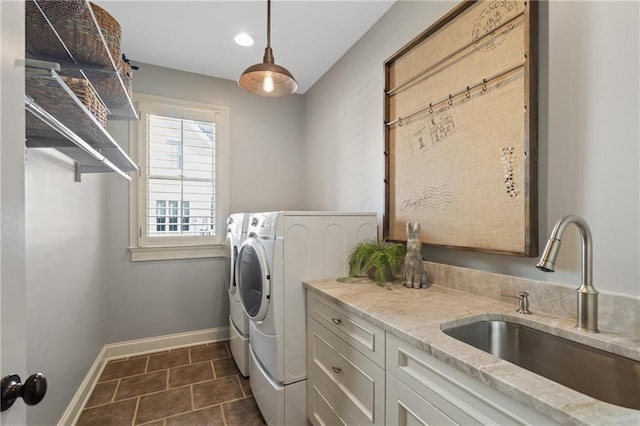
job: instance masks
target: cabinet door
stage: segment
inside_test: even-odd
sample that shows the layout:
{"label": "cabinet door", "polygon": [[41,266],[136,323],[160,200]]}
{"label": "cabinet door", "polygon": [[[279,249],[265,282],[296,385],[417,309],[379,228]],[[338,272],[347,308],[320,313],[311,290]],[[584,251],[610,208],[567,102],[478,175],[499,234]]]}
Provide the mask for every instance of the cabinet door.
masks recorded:
{"label": "cabinet door", "polygon": [[386,382],[387,389],[386,408],[386,425],[390,426],[395,425],[401,426],[438,425],[456,425],[458,424],[434,406],[428,401],[422,398],[416,393],[403,384],[394,377],[387,373]]}

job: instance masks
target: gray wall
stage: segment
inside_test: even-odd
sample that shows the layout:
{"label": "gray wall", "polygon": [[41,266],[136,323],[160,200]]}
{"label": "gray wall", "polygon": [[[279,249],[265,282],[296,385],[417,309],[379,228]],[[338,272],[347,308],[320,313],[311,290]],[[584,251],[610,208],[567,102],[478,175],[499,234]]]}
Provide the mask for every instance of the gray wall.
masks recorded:
{"label": "gray wall", "polygon": [[[304,99],[298,95],[275,99],[262,98],[243,92],[235,82],[139,63],[140,69],[134,73],[134,88],[138,92],[230,107],[230,135],[229,158],[230,181],[229,196],[230,212],[246,212],[291,209],[302,209],[304,205],[305,170],[302,160]],[[107,278],[108,282],[106,342],[116,342],[224,326],[228,325],[228,297],[223,283],[224,265],[222,258],[216,259],[138,262],[132,263],[127,249],[129,242],[129,196],[127,186],[110,178],[107,208],[108,237],[107,242]],[[129,146],[129,123],[110,123],[109,130],[128,152]]]}
{"label": "gray wall", "polygon": [[106,321],[105,202],[105,175],[83,175],[81,184],[74,182],[74,166],[71,160],[54,150],[30,149],[28,153],[26,168],[26,235],[27,331],[27,363],[29,372],[42,371],[47,377],[49,388],[46,398],[38,405],[27,410],[29,424],[49,424],[60,417],[104,344],[104,326]]}
{"label": "gray wall", "polygon": [[[540,2],[539,73],[539,239],[542,249],[556,220],[569,212],[583,216],[591,226],[594,239],[594,283],[599,290],[640,297],[639,144],[639,38],[638,21],[640,5],[636,2]],[[399,1],[372,28],[305,96],[305,150],[307,182],[307,207],[313,209],[376,210],[381,218],[384,211],[383,116],[384,61],[455,5],[451,2],[419,2]],[[565,235],[555,274],[545,274],[534,269],[536,259],[495,255],[428,247],[423,248],[425,258],[432,261],[577,286],[581,280],[578,233],[572,227]]]}

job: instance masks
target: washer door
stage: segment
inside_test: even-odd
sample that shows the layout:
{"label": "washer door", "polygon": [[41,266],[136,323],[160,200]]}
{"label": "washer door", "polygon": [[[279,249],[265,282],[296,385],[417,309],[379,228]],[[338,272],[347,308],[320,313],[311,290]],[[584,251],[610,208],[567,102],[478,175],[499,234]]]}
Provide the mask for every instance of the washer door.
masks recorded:
{"label": "washer door", "polygon": [[269,307],[270,291],[270,274],[265,250],[259,240],[254,237],[249,237],[242,245],[237,257],[236,268],[237,285],[242,305],[249,318],[253,321],[261,321],[265,318]]}
{"label": "washer door", "polygon": [[237,247],[234,243],[231,234],[227,234],[225,242],[225,255],[225,265],[227,272],[225,275],[224,280],[225,286],[229,294],[231,295],[235,294],[236,290],[236,281],[235,268],[236,260],[238,252]]}

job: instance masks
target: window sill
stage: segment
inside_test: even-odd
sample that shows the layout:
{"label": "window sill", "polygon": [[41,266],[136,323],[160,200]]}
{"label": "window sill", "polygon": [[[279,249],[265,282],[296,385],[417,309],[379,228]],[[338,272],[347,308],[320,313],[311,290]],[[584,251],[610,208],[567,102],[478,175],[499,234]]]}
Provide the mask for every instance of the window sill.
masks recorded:
{"label": "window sill", "polygon": [[193,259],[204,258],[210,258],[223,257],[225,254],[224,244],[216,244],[212,245],[190,246],[166,246],[144,247],[129,247],[132,262],[142,261],[165,260]]}

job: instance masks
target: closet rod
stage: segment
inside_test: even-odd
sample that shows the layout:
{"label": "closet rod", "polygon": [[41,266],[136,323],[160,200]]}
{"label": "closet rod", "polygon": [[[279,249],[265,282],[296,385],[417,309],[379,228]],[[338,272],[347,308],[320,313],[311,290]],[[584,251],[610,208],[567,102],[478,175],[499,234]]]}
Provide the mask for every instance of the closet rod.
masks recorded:
{"label": "closet rod", "polygon": [[399,126],[403,126],[402,120],[409,118],[428,109],[430,113],[433,113],[433,108],[446,101],[452,106],[453,99],[460,95],[465,94],[467,98],[471,98],[471,90],[475,89],[478,87],[483,86],[483,91],[487,90],[486,84],[525,66],[525,63],[523,62],[490,77],[486,78],[479,82],[455,93],[451,94],[444,98],[435,102],[430,103],[429,105],[407,114],[403,116],[400,116],[396,119],[385,124],[389,126],[399,122]]}
{"label": "closet rod", "polygon": [[38,105],[33,99],[26,95],[25,96],[25,108],[35,116],[50,126],[64,137],[68,139],[97,160],[126,179],[130,181],[131,177],[120,169],[81,138],[49,113]]}
{"label": "closet rod", "polygon": [[396,91],[405,86],[436,67],[447,61],[472,45],[477,43],[492,34],[493,34],[518,18],[524,15],[524,10],[497,27],[487,32],[480,37],[469,42],[448,55],[415,75],[406,80],[402,83],[386,92],[386,95],[390,96]]}

